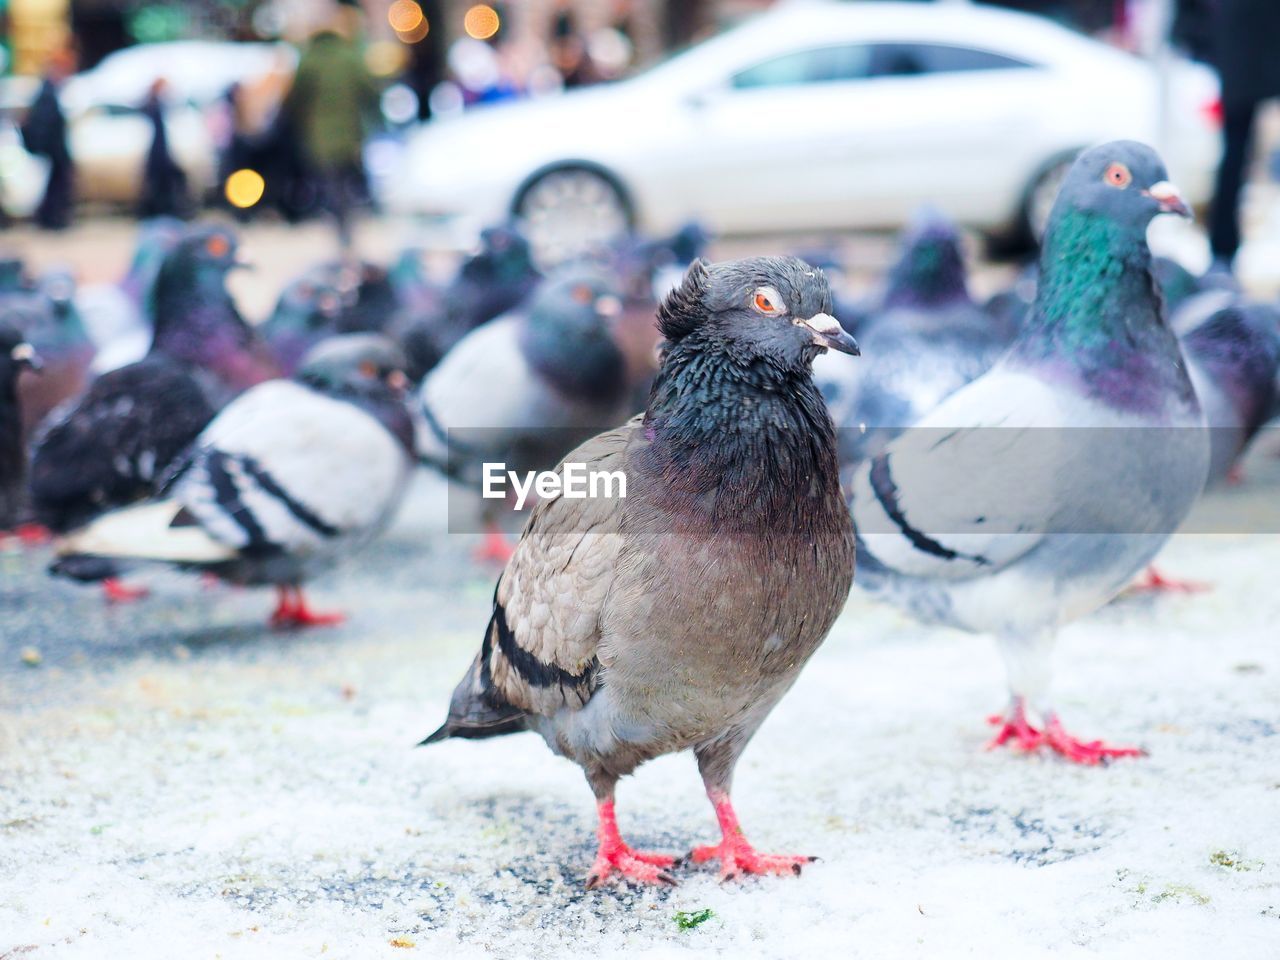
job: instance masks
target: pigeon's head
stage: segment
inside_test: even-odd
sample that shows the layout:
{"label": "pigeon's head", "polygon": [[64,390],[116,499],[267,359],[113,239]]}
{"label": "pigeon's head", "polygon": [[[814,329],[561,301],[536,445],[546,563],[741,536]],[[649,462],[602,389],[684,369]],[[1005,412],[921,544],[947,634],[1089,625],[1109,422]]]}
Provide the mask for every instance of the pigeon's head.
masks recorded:
{"label": "pigeon's head", "polygon": [[499,225],[484,229],[481,233],[479,250],[463,267],[464,275],[508,280],[514,280],[535,272],[532,250],[528,240],[513,225]]}
{"label": "pigeon's head", "polygon": [[331,329],[344,307],[343,293],[328,281],[310,276],[305,276],[291,283],[283,292],[270,322],[273,327],[313,330]]}
{"label": "pigeon's head", "polygon": [[575,335],[609,330],[622,311],[622,301],[618,287],[603,271],[591,265],[580,264],[564,268],[540,285],[529,301],[529,319],[532,326],[562,333],[567,340]]}
{"label": "pigeon's head", "polygon": [[858,345],[833,316],[832,294],[823,272],[794,257],[759,257],[713,264],[700,259],[693,262],[681,284],[669,293],[658,310],[658,325],[673,351],[684,340],[696,340],[701,348],[719,348],[737,361],[749,365],[761,362],[788,372],[810,370],[813,358],[829,349],[858,356]]}
{"label": "pigeon's head", "polygon": [[407,374],[408,358],[396,342],[380,334],[352,333],[327,338],[308,351],[299,365],[297,379],[325,392],[370,394],[388,391],[398,398],[403,397],[409,385]]}
{"label": "pigeon's head", "polygon": [[237,243],[235,235],[230,229],[219,225],[203,225],[191,228],[181,237],[161,265],[157,279],[157,295],[178,298],[189,295],[195,286],[205,290],[221,290],[228,270],[244,265],[237,257]]}
{"label": "pigeon's head", "polygon": [[24,369],[28,369],[39,373],[43,365],[33,346],[26,341],[22,333],[15,327],[8,323],[0,322],[0,383],[10,385],[14,383],[19,372]]}
{"label": "pigeon's head", "polygon": [[1072,211],[1087,212],[1103,216],[1144,236],[1147,225],[1157,214],[1172,213],[1191,218],[1191,210],[1177,189],[1169,180],[1164,163],[1152,147],[1133,141],[1114,141],[1087,150],[1079,155],[1065,178],[1050,218],[1050,226]]}
{"label": "pigeon's head", "polygon": [[968,298],[961,234],[954,223],[936,210],[926,210],[918,214],[903,236],[899,258],[889,272],[885,299],[886,305],[904,304],[935,304]]}

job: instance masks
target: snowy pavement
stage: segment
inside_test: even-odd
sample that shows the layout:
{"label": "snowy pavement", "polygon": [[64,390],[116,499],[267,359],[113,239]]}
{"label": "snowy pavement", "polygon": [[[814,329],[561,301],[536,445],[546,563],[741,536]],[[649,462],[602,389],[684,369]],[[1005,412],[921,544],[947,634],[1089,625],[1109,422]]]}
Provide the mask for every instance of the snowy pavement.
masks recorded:
{"label": "snowy pavement", "polygon": [[[693,952],[738,957],[830,956],[1275,958],[1280,951],[1280,536],[1182,536],[1161,559],[1167,572],[1217,583],[1208,595],[1125,599],[1064,631],[1057,653],[1058,703],[1075,732],[1143,745],[1151,756],[1092,770],[983,748],[986,713],[1003,705],[1002,667],[989,639],[921,627],[855,593],[830,638],[749,748],[734,789],[747,834],[763,850],[821,855],[803,876],[720,884],[710,868],[681,868],[675,890],[582,889],[593,850],[593,803],[579,771],[530,735],[413,749],[442,719],[450,692],[479,645],[494,576],[466,559],[474,538],[442,533],[439,483],[425,479],[389,537],[315,589],[317,603],[345,606],[353,615],[345,627],[283,636],[263,629],[271,597],[162,576],[147,603],[105,611],[92,591],[44,579],[41,554],[0,557],[0,958],[165,958],[681,956]],[[678,853],[714,837],[714,820],[690,757],[678,755],[645,766],[619,789],[620,826],[634,844]],[[1218,497],[1274,499],[1278,466],[1268,456],[1245,487]]]}

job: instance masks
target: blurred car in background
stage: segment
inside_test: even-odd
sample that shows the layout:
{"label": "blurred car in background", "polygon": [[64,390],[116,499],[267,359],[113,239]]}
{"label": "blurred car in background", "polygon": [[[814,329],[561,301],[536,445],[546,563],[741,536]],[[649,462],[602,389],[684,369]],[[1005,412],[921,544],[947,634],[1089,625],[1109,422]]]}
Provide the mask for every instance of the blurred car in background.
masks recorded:
{"label": "blurred car in background", "polygon": [[631,227],[661,233],[694,216],[718,232],[898,228],[923,204],[933,204],[962,223],[1005,241],[1025,242],[1039,233],[1066,168],[1077,151],[1099,141],[1126,137],[1161,145],[1174,178],[1194,203],[1208,200],[1219,149],[1217,77],[1208,68],[1175,58],[1162,81],[1153,65],[1035,16],[971,5],[793,0],[623,82],[534,101],[500,104],[424,125],[409,138],[397,175],[386,179],[383,200],[390,209],[486,224],[512,214],[524,219],[536,247],[549,259],[602,243]]}
{"label": "blurred car in background", "polygon": [[[92,69],[68,79],[59,96],[69,125],[70,150],[76,163],[76,191],[79,200],[131,206],[138,198],[144,162],[153,137],[150,123],[139,111],[153,82],[162,78],[168,82],[166,127],[171,153],[186,173],[192,196],[200,199],[215,183],[217,154],[212,128],[211,108],[233,83],[250,83],[271,72],[296,67],[297,53],[288,44],[183,41],[137,45],[111,54]],[[9,78],[0,96],[0,175],[6,199],[12,194],[15,215],[30,212],[22,208],[33,193],[38,201],[46,171],[38,159],[12,154],[16,126],[40,84],[30,78]]]}

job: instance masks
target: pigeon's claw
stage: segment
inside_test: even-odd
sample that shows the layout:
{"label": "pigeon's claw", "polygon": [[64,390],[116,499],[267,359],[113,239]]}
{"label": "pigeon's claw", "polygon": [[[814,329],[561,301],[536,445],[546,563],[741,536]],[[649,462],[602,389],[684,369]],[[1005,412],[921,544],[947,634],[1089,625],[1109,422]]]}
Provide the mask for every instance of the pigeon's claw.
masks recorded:
{"label": "pigeon's claw", "polygon": [[767,874],[800,875],[804,866],[815,861],[816,857],[801,855],[775,855],[758,853],[745,837],[728,794],[722,790],[709,788],[708,795],[712,802],[721,828],[722,838],[720,844],[695,847],[684,859],[696,864],[718,859],[721,865],[720,876],[722,881],[732,880],[743,874],[763,875]]}
{"label": "pigeon's claw", "polygon": [[337,625],[345,622],[346,616],[339,612],[324,613],[312,610],[309,606],[300,588],[296,587],[278,586],[279,601],[270,618],[270,626],[275,629],[295,629],[307,627]]}
{"label": "pigeon's claw", "polygon": [[1033,752],[1044,746],[1069,761],[1085,765],[1103,764],[1113,758],[1145,756],[1145,752],[1137,748],[1112,746],[1100,740],[1084,741],[1068,733],[1054,713],[1047,714],[1043,730],[1033,727],[1027,719],[1024,702],[1016,697],[1008,715],[995,715],[988,718],[989,722],[1000,727],[996,736],[989,741],[986,748],[990,750],[1009,743],[1024,752]]}
{"label": "pigeon's claw", "polygon": [[1201,581],[1183,580],[1164,576],[1154,565],[1148,567],[1143,577],[1130,587],[1130,591],[1136,593],[1169,593],[1192,594],[1212,591],[1213,584]]}
{"label": "pigeon's claw", "polygon": [[675,864],[675,858],[668,855],[634,850],[627,845],[618,832],[613,800],[603,800],[598,803],[599,824],[598,829],[599,846],[595,860],[586,879],[586,888],[592,889],[602,886],[614,875],[637,883],[675,886],[678,881],[666,870]]}
{"label": "pigeon's claw", "polygon": [[493,563],[504,567],[510,560],[515,551],[515,545],[510,538],[495,525],[486,525],[484,537],[473,553],[473,557],[477,563]]}
{"label": "pigeon's claw", "polygon": [[720,881],[731,881],[744,874],[758,875],[775,874],[781,875],[792,874],[799,876],[804,866],[816,861],[816,857],[804,855],[779,855],[758,853],[740,833],[734,837],[726,837],[720,844],[696,847],[687,856],[688,861],[699,864],[718,859],[721,866]]}
{"label": "pigeon's claw", "polygon": [[149,590],[142,586],[130,586],[115,577],[105,579],[101,582],[104,599],[110,604],[126,604],[139,601],[149,596]]}

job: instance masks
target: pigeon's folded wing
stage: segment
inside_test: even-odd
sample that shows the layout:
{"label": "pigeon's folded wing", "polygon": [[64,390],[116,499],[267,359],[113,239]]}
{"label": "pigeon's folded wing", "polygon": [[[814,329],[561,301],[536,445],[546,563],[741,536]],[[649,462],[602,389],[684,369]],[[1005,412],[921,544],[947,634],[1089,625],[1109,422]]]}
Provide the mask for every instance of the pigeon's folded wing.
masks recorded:
{"label": "pigeon's folded wing", "polygon": [[1058,428],[1058,400],[1042,382],[1014,372],[995,371],[957,392],[858,471],[854,480],[852,510],[862,550],[883,566],[908,576],[959,579],[992,573],[1031,550],[1049,530],[1055,480],[1071,452],[1065,432]]}
{"label": "pigeon's folded wing", "polygon": [[[597,687],[599,667],[597,656],[601,615],[610,590],[622,545],[617,512],[621,502],[610,498],[568,498],[556,496],[538,502],[512,559],[498,584],[493,613],[479,659],[480,683],[505,703],[531,713],[550,714],[563,707],[577,708],[585,704]],[[615,471],[622,470],[627,446],[638,418],[621,429],[599,435],[567,455],[565,463],[585,464],[588,471]]]}
{"label": "pigeon's folded wing", "polygon": [[408,470],[408,459],[393,436],[372,416],[351,403],[328,397],[290,381],[278,380],[254,388],[225,409],[202,434],[188,465],[170,488],[171,495],[216,540],[242,550],[278,549],[288,552],[307,552],[341,536],[362,532],[382,522],[403,486]]}

